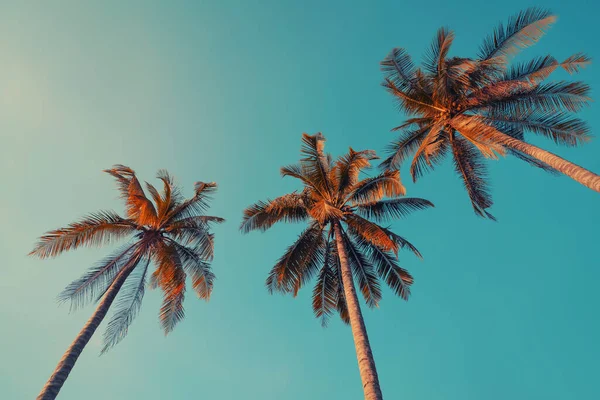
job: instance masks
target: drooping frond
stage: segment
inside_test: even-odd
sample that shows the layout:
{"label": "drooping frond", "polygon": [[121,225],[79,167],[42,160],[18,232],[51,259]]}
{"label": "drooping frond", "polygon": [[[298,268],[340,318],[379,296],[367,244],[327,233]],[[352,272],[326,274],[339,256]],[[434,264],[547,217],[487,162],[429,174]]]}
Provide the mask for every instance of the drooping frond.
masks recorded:
{"label": "drooping frond", "polygon": [[434,124],[424,138],[414,153],[413,160],[410,167],[410,173],[414,183],[417,179],[424,175],[426,171],[432,169],[444,159],[447,149],[447,139],[445,132],[440,124]]}
{"label": "drooping frond", "polygon": [[395,198],[397,199],[381,200],[377,202],[361,204],[357,206],[356,211],[357,213],[365,218],[381,222],[404,217],[414,211],[425,209],[429,207],[434,207],[433,203],[427,200],[419,198]]}
{"label": "drooping frond", "polygon": [[415,254],[418,258],[422,259],[423,258],[421,254],[416,247],[404,238],[396,234],[392,231],[390,229],[381,227],[381,228],[388,236],[392,240],[397,244],[400,249],[408,249]]}
{"label": "drooping frond", "polygon": [[359,245],[362,252],[368,256],[371,262],[376,269],[378,274],[398,296],[407,301],[410,294],[410,286],[414,281],[410,273],[399,266],[396,259],[392,253],[385,251],[377,246],[365,241],[358,241]]}
{"label": "drooping frond", "polygon": [[415,130],[408,131],[404,131],[398,140],[387,146],[386,150],[390,156],[383,161],[379,166],[382,170],[399,170],[403,161],[405,161],[409,156],[417,150],[427,135],[431,127],[432,126],[428,124]]}
{"label": "drooping frond", "polygon": [[486,60],[498,57],[505,58],[513,55],[520,49],[528,47],[536,43],[556,20],[556,17],[546,10],[535,8],[530,8],[510,18],[507,25],[500,24],[493,34],[487,37],[481,47],[479,55],[479,59]]}
{"label": "drooping frond", "polygon": [[183,306],[183,302],[185,293],[185,281],[186,275],[183,269],[182,261],[174,245],[161,242],[154,254],[154,260],[157,265],[157,268],[151,277],[150,288],[160,287],[163,292],[163,302],[160,309],[159,316],[160,323],[167,335],[185,315]]}
{"label": "drooping frond", "polygon": [[363,239],[388,251],[392,251],[397,254],[399,247],[397,243],[389,237],[389,235],[378,225],[370,221],[355,214],[348,214],[344,220],[349,228],[351,233]]}
{"label": "drooping frond", "polygon": [[302,232],[295,243],[291,245],[277,263],[272,269],[266,281],[266,285],[270,293],[277,291],[284,293],[292,293],[296,294],[299,289],[304,283],[312,278],[323,261],[324,240],[323,229],[316,223],[311,223],[307,229]]}
{"label": "drooping frond", "polygon": [[174,241],[169,242],[173,245],[178,254],[180,260],[185,271],[192,281],[192,286],[199,298],[203,299],[208,301],[212,292],[215,276],[211,270],[210,264],[203,258],[201,253],[192,248],[181,245]]}
{"label": "drooping frond", "polygon": [[311,202],[308,196],[304,193],[298,193],[294,192],[265,202],[261,201],[254,204],[248,207],[244,210],[244,216],[240,228],[243,233],[247,233],[253,230],[258,230],[265,231],[278,221],[289,222],[298,222],[306,220],[308,216],[307,207],[310,207]]}
{"label": "drooping frond", "polygon": [[313,291],[313,310],[316,317],[320,319],[323,327],[326,326],[329,318],[337,306],[338,298],[338,281],[335,270],[335,262],[333,258],[337,255],[331,251],[334,244],[328,242],[325,247],[324,258],[324,262],[319,273],[316,284]]}
{"label": "drooping frond", "polygon": [[[380,286],[375,272],[373,266],[361,250],[359,245],[355,244],[352,240],[346,233],[342,231],[344,245],[353,274],[355,280],[362,293],[367,305],[370,307],[376,307],[380,301],[382,296]],[[363,240],[363,238],[359,236],[354,236],[359,240]]]}
{"label": "drooping frond", "polygon": [[478,151],[471,146],[463,138],[457,137],[453,139],[453,150],[455,169],[462,179],[471,200],[475,213],[483,217],[487,217],[495,221],[495,218],[486,210],[493,205],[493,204],[486,181],[487,174],[487,170]]}
{"label": "drooping frond", "polygon": [[139,312],[145,291],[147,270],[150,262],[150,257],[144,262],[142,262],[127,279],[119,292],[116,303],[113,307],[116,309],[104,333],[104,344],[101,353],[104,353],[121,341],[127,335],[129,327]]}
{"label": "drooping frond", "polygon": [[354,204],[360,204],[378,201],[385,197],[395,197],[404,195],[406,191],[401,182],[399,171],[385,171],[381,174],[371,178],[367,178],[357,183],[348,197],[348,201]]}
{"label": "drooping frond", "polygon": [[60,302],[71,301],[71,309],[76,309],[83,306],[89,302],[93,301],[108,288],[118,273],[126,267],[137,261],[135,255],[139,250],[139,243],[134,244],[123,247],[109,256],[87,271],[83,276],[69,284],[57,297]]}
{"label": "drooping frond", "polygon": [[57,256],[63,252],[75,249],[82,246],[98,246],[111,243],[113,241],[125,238],[136,232],[137,228],[135,224],[128,220],[122,218],[117,214],[111,211],[101,211],[86,216],[79,221],[71,224],[66,227],[51,231],[42,236],[34,248],[29,254],[42,258],[48,258]]}

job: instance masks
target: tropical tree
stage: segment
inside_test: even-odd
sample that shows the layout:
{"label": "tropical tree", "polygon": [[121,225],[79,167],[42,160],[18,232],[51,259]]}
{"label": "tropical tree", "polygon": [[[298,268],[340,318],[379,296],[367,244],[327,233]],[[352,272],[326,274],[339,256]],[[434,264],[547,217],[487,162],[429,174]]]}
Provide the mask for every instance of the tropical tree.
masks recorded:
{"label": "tropical tree", "polygon": [[476,58],[449,57],[449,51],[455,35],[445,27],[440,29],[424,59],[422,67],[416,68],[407,52],[401,48],[395,48],[380,64],[385,76],[383,85],[394,97],[400,107],[409,117],[404,123],[393,129],[402,131],[400,138],[389,146],[390,156],[382,162],[381,167],[386,170],[397,170],[407,158],[412,157],[410,172],[414,181],[441,162],[448,153],[452,155],[456,171],[463,180],[475,211],[480,216],[494,218],[487,210],[493,203],[486,181],[487,174],[483,158],[496,158],[507,153],[549,172],[559,172],[600,193],[600,176],[560,157],[526,142],[523,134],[531,133],[547,137],[559,145],[578,146],[590,140],[587,123],[572,116],[589,102],[589,87],[582,82],[546,81],[553,72],[561,68],[571,74],[577,72],[591,61],[587,56],[580,53],[572,55],[562,62],[549,55],[538,57],[530,61],[509,66],[511,57],[521,49],[535,44],[556,19],[550,12],[532,7],[511,18],[506,26],[501,25],[484,41]]}
{"label": "tropical tree", "polygon": [[304,190],[251,205],[245,211],[240,229],[245,233],[254,230],[266,231],[277,222],[307,222],[308,226],[282,256],[269,273],[266,284],[269,291],[296,294],[311,278],[317,277],[313,292],[313,310],[324,326],[333,312],[337,310],[343,321],[351,326],[364,391],[365,399],[382,399],[376,368],[354,284],[355,280],[369,308],[377,306],[382,296],[379,279],[384,280],[396,294],[406,300],[409,296],[413,277],[397,264],[398,249],[407,248],[420,257],[418,250],[405,239],[377,223],[404,216],[412,211],[434,206],[429,201],[417,198],[404,198],[405,189],[401,183],[398,170],[359,180],[359,175],[377,156],[372,150],[354,151],[351,147],[347,154],[334,161],[324,153],[325,138],[319,133],[314,135],[303,134],[302,158],[298,164],[283,167],[280,174],[300,179]]}
{"label": "tropical tree", "polygon": [[217,186],[213,183],[196,182],[194,196],[188,199],[183,198],[172,177],[164,170],[159,171],[157,177],[163,184],[162,194],[151,184],[145,183],[154,203],[147,197],[133,170],[120,164],[105,172],[116,178],[119,191],[126,204],[126,218],[112,211],[102,211],[91,214],[64,228],[51,231],[42,236],[31,254],[43,258],[55,257],[64,252],[84,246],[103,245],[122,239],[130,239],[128,243],[92,268],[79,279],[69,284],[58,298],[63,301],[70,300],[73,307],[78,307],[95,300],[99,301],[96,310],[64,354],[57,367],[37,398],[42,399],[55,399],[78,358],[116,299],[115,311],[107,326],[104,336],[103,353],[123,339],[140,308],[146,285],[148,270],[151,262],[156,268],[149,278],[149,287],[162,289],[164,298],[159,314],[160,322],[165,334],[169,333],[184,316],[183,302],[186,276],[191,278],[193,288],[200,298],[208,300],[213,287],[214,276],[209,263],[213,257],[213,235],[210,231],[210,224],[224,222],[222,218],[203,215]]}

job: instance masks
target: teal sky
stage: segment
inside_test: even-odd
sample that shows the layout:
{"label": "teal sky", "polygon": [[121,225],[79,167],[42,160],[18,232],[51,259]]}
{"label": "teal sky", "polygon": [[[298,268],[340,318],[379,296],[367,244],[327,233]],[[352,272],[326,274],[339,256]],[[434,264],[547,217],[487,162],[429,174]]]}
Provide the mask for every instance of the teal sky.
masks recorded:
{"label": "teal sky", "polygon": [[[529,5],[515,0],[501,2],[309,1],[106,1],[0,2],[0,217],[3,225],[0,251],[0,399],[33,399],[93,309],[91,305],[74,313],[55,302],[56,295],[110,249],[83,249],[46,262],[25,257],[39,235],[101,208],[122,211],[112,179],[100,171],[118,162],[133,167],[141,178],[152,182],[158,168],[169,169],[190,196],[195,180],[216,181],[221,185],[210,212],[229,221],[216,229],[215,288],[209,304],[187,294],[185,320],[166,339],[158,324],[160,293],[149,291],[125,341],[100,358],[101,331],[93,338],[61,392],[59,399],[278,399],[301,400],[362,399],[362,393],[350,329],[337,318],[324,330],[312,314],[309,288],[295,298],[269,295],[263,285],[267,272],[301,228],[281,225],[264,234],[240,235],[238,228],[243,208],[252,202],[298,189],[296,182],[279,178],[279,167],[299,159],[300,133],[322,131],[328,140],[327,149],[337,156],[349,148],[382,150],[395,136],[388,130],[403,120],[380,85],[379,61],[395,46],[406,47],[417,61],[441,25],[450,26],[457,34],[452,54],[474,56],[483,37],[500,22]],[[414,185],[404,176],[409,195],[433,200],[437,208],[417,213],[392,226],[421,250],[425,261],[401,253],[401,262],[416,278],[411,300],[405,303],[386,289],[380,309],[364,311],[384,394],[388,400],[599,399],[598,372],[600,326],[598,308],[600,199],[597,194],[564,177],[554,177],[511,158],[489,163],[497,223],[476,218],[460,181],[448,163]],[[557,0],[538,3],[559,14],[559,22],[537,46],[524,52],[525,58],[550,52],[560,60],[580,50],[600,60],[596,1],[569,3]],[[600,173],[600,138],[579,149],[562,148],[534,137],[533,142]],[[598,102],[581,113],[597,136],[600,129]],[[596,63],[579,75],[597,93],[600,66]]]}

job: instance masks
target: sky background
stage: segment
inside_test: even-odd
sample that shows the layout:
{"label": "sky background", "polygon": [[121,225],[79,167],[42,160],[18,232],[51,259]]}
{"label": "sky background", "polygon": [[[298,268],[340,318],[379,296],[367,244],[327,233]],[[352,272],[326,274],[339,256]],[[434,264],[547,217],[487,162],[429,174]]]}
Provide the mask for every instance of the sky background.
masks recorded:
{"label": "sky background", "polygon": [[[292,400],[359,399],[363,398],[350,329],[336,317],[325,330],[312,315],[309,287],[296,298],[268,294],[263,284],[269,270],[302,226],[277,226],[268,232],[243,235],[238,231],[242,210],[251,203],[300,188],[295,181],[279,178],[279,167],[299,159],[300,133],[323,131],[329,151],[338,156],[349,148],[382,150],[396,135],[388,131],[403,120],[380,83],[379,61],[395,46],[405,47],[418,61],[440,25],[454,29],[457,35],[451,54],[474,57],[483,38],[501,21],[529,5],[517,0],[500,2],[430,0],[426,2],[242,1],[110,1],[0,2],[0,222],[0,399],[32,399],[37,395],[63,353],[93,311],[93,305],[70,314],[68,305],[58,306],[55,295],[111,249],[82,249],[47,262],[27,257],[38,236],[98,209],[123,210],[112,179],[101,171],[119,162],[134,168],[141,179],[153,182],[157,169],[167,168],[191,196],[194,181],[216,181],[221,185],[210,212],[229,221],[216,228],[215,289],[208,304],[187,293],[185,320],[166,338],[158,325],[159,291],[149,291],[125,341],[100,358],[102,326],[88,345],[60,394],[59,399],[287,399]],[[433,200],[437,208],[419,212],[393,225],[395,231],[411,240],[425,256],[423,261],[401,252],[401,264],[417,278],[408,303],[386,290],[379,309],[364,311],[385,399],[431,400],[578,399],[600,398],[597,363],[600,356],[598,308],[600,199],[597,194],[565,177],[554,177],[512,158],[489,163],[497,223],[475,217],[461,183],[448,162],[413,185],[403,172],[409,195]],[[538,45],[524,53],[525,58],[550,53],[561,60],[580,50],[599,60],[598,2],[538,1],[559,15],[559,22]],[[559,148],[549,141],[535,138],[531,141],[600,173],[600,139],[578,149]],[[590,84],[595,94],[600,84],[599,64],[594,64],[577,77]],[[598,102],[581,113],[596,134],[600,131]]]}

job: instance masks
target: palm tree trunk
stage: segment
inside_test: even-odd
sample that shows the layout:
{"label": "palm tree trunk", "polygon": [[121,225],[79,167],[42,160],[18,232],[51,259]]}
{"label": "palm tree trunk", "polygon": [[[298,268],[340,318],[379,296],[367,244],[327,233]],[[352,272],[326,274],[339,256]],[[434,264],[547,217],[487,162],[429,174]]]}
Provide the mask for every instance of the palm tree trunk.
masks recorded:
{"label": "palm tree trunk", "polygon": [[358,362],[361,379],[363,385],[364,395],[366,400],[383,400],[379,382],[378,376],[365,325],[361,311],[353,281],[352,272],[350,268],[342,236],[341,228],[338,223],[334,223],[334,227],[338,251],[341,267],[342,280],[349,316]]}
{"label": "palm tree trunk", "polygon": [[74,340],[61,359],[52,375],[47,382],[38,396],[36,400],[54,400],[58,394],[81,353],[104,318],[122,286],[137,264],[137,261],[132,263],[120,272],[106,292],[95,311]]}
{"label": "palm tree trunk", "polygon": [[494,135],[500,143],[507,147],[515,149],[535,158],[547,164],[558,171],[585,186],[597,192],[600,192],[600,176],[586,169],[564,159],[554,154],[517,139],[498,131]]}

